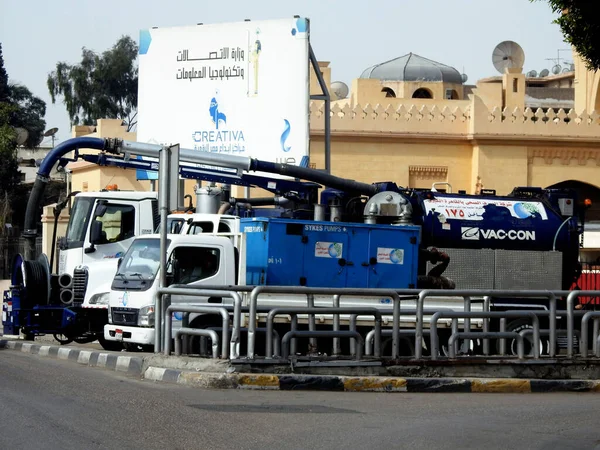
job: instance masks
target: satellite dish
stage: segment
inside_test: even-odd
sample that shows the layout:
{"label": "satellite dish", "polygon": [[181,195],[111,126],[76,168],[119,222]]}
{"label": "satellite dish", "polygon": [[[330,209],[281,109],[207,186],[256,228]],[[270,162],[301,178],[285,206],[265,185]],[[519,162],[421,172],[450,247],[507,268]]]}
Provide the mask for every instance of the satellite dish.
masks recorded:
{"label": "satellite dish", "polygon": [[347,97],[349,93],[349,88],[345,83],[340,81],[336,81],[331,84],[331,89],[334,96],[336,100],[343,99]]}
{"label": "satellite dish", "polygon": [[549,74],[550,73],[548,69],[544,69],[540,72],[539,77],[547,77]]}
{"label": "satellite dish", "polygon": [[532,70],[527,73],[527,77],[532,78],[536,78],[538,75],[536,70]]}
{"label": "satellite dish", "polygon": [[567,73],[571,72],[571,69],[567,67],[566,67],[562,69],[562,73]]}
{"label": "satellite dish", "polygon": [[559,74],[561,71],[562,67],[558,64],[557,64],[552,67],[552,73],[555,75]]}
{"label": "satellite dish", "polygon": [[467,74],[463,73],[462,75],[461,73],[461,79],[463,83],[466,83],[468,79],[468,78]]}
{"label": "satellite dish", "polygon": [[53,136],[57,133],[58,129],[59,128],[54,127],[44,132],[43,136],[48,137]]}
{"label": "satellite dish", "polygon": [[17,145],[23,145],[27,140],[29,136],[29,134],[27,130],[23,128],[17,127],[16,129],[15,127]]}
{"label": "satellite dish", "polygon": [[522,68],[525,61],[525,57],[523,49],[516,42],[510,41],[503,41],[494,48],[492,55],[492,61],[497,71],[503,74],[507,68]]}

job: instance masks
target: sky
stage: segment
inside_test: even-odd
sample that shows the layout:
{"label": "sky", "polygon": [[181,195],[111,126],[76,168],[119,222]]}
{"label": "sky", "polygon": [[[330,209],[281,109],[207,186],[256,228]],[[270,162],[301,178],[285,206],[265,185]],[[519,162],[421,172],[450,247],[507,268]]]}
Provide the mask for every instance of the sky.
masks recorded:
{"label": "sky", "polygon": [[155,26],[162,27],[242,21],[246,19],[257,20],[279,19],[300,15],[311,19],[311,44],[318,60],[331,62],[332,81],[343,81],[349,85],[367,67],[411,52],[451,66],[468,75],[468,85],[479,79],[497,75],[491,60],[493,48],[503,40],[512,40],[520,44],[525,53],[524,71],[551,68],[557,56],[572,63],[570,48],[565,42],[558,26],[552,23],[555,15],[545,1],[513,0],[295,0],[169,0],[104,0],[96,2],[88,0],[0,0],[0,35],[5,65],[10,81],[22,84],[47,103],[46,128],[59,127],[56,143],[71,137],[69,118],[60,98],[53,105],[46,85],[47,76],[60,60],[73,64],[80,61],[82,46],[100,53],[109,48],[123,35],[129,35],[138,42],[140,30]]}

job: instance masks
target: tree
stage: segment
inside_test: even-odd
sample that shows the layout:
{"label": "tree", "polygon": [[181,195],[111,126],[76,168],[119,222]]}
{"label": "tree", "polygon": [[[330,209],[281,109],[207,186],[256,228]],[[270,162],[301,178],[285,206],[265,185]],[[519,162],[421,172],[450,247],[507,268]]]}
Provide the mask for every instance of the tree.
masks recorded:
{"label": "tree", "polygon": [[48,75],[47,84],[53,104],[58,96],[62,96],[72,125],[94,125],[98,119],[105,118],[122,119],[127,125],[129,131],[136,125],[136,119],[138,71],[136,61],[138,50],[137,44],[128,36],[122,36],[112,48],[99,55],[88,49],[82,47],[82,59],[80,63],[73,65],[63,62],[58,62],[55,70]]}
{"label": "tree", "polygon": [[[597,12],[597,2],[588,0],[542,0],[548,2],[550,6],[555,13],[560,13],[560,16],[553,22],[560,26],[561,30],[565,37],[566,41],[572,45],[583,59],[590,70],[600,70],[600,47],[598,44],[600,41],[600,16]],[[529,0],[532,1],[541,1],[539,0]]]}
{"label": "tree", "polygon": [[[10,83],[4,64],[0,44],[0,217],[1,224],[10,219],[14,224],[21,224],[24,215],[14,215],[15,211],[21,212],[27,202],[27,193],[21,184],[21,175],[18,165],[17,154],[16,128],[21,127],[28,131],[28,139],[23,145],[30,147],[35,147],[42,141],[45,124],[44,118],[46,107],[45,102],[34,96],[28,88],[18,84]],[[10,218],[12,212],[14,217]]]}
{"label": "tree", "polygon": [[4,66],[2,51],[2,46],[0,42],[0,102],[6,102],[8,98],[9,92],[8,80],[8,76]]}

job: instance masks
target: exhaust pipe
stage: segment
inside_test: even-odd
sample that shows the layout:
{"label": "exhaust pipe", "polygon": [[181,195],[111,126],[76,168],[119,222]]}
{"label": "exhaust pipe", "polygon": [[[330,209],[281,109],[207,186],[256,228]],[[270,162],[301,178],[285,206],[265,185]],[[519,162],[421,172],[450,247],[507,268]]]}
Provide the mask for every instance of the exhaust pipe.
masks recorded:
{"label": "exhaust pipe", "polygon": [[60,293],[60,299],[62,303],[66,305],[70,305],[73,301],[73,294],[72,290],[68,289],[62,289]]}
{"label": "exhaust pipe", "polygon": [[58,282],[60,287],[64,289],[66,289],[71,288],[72,284],[72,277],[69,273],[64,273],[59,276]]}

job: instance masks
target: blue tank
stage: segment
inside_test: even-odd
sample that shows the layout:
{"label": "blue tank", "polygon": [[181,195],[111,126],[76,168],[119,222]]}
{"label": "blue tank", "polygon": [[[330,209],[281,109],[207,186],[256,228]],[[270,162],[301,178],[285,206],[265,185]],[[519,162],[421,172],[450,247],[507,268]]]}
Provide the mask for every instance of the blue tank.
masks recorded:
{"label": "blue tank", "polygon": [[428,191],[416,192],[412,199],[414,223],[422,226],[422,243],[424,247],[457,248],[483,248],[512,250],[559,251],[564,252],[577,251],[580,231],[574,193],[569,191],[555,191],[532,188],[518,188],[509,196],[490,196],[440,193]]}

